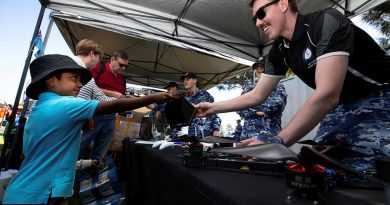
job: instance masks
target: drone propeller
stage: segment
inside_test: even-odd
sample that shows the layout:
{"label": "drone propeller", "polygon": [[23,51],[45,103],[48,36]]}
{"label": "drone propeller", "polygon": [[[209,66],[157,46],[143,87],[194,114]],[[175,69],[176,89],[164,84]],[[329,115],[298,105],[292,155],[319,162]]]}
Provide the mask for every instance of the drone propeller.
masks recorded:
{"label": "drone propeller", "polygon": [[231,144],[239,142],[230,138],[222,137],[209,136],[204,138],[199,140],[199,141],[207,143],[216,143]]}
{"label": "drone propeller", "polygon": [[329,157],[324,154],[317,151],[308,147],[303,147],[302,146],[301,151],[298,156],[299,160],[302,164],[310,164],[317,163],[329,168],[332,168],[345,171],[346,173],[350,173],[358,176],[365,177],[366,179],[377,183],[384,184],[384,181],[383,181],[379,179],[365,174],[349,167],[344,165]]}
{"label": "drone propeller", "polygon": [[364,173],[357,171],[338,162],[322,153],[310,148],[305,146],[301,148],[301,151],[298,156],[292,151],[283,145],[274,143],[264,144],[252,146],[243,147],[227,148],[221,148],[213,149],[214,152],[227,153],[233,154],[250,156],[255,157],[259,159],[271,161],[281,161],[290,160],[304,164],[309,165],[315,163],[320,164],[326,167],[345,171],[347,173],[356,174],[354,175],[365,177],[369,180],[379,183],[385,183],[381,180],[364,174]]}
{"label": "drone propeller", "polygon": [[298,161],[298,158],[296,154],[285,146],[280,144],[272,143],[268,144],[263,144],[259,145],[242,147],[230,148],[221,148],[213,149],[214,152],[229,153],[231,154],[244,155],[255,157],[263,160],[274,161],[283,161],[287,160]]}
{"label": "drone propeller", "polygon": [[345,146],[341,146],[342,142],[337,139],[333,139],[335,140],[329,140],[325,143],[320,143],[313,140],[303,140],[296,143],[307,145],[311,145],[314,146],[316,150],[320,150],[323,154],[331,158],[336,159],[350,158],[361,157],[369,157],[366,154],[350,149]]}

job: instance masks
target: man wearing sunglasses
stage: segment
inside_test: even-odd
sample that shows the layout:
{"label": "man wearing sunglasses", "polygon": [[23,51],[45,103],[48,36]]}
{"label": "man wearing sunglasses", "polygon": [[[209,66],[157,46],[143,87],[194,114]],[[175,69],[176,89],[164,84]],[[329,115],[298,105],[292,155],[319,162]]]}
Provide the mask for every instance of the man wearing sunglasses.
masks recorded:
{"label": "man wearing sunglasses", "polygon": [[[255,25],[265,33],[269,39],[275,40],[266,60],[265,70],[254,90],[231,100],[214,103],[202,103],[197,106],[198,117],[211,115],[217,113],[244,109],[255,105],[264,102],[278,83],[285,75],[289,68],[304,82],[314,90],[313,94],[309,97],[290,122],[278,134],[279,142],[289,147],[310,132],[317,124],[321,123],[314,141],[326,143],[338,137],[342,144],[348,148],[366,154],[370,158],[344,159],[344,163],[348,165],[369,168],[373,168],[372,156],[390,156],[390,88],[390,58],[366,32],[352,24],[350,20],[338,11],[334,9],[327,9],[310,14],[303,15],[299,14],[295,0],[252,0],[251,4]],[[242,145],[255,145],[263,142],[253,139],[242,141]]]}
{"label": "man wearing sunglasses", "polygon": [[102,90],[106,95],[116,97],[121,97],[125,95],[126,87],[126,83],[122,75],[123,72],[128,66],[129,57],[128,57],[127,53],[121,50],[116,50],[113,54],[109,62],[105,64],[105,69],[101,69],[102,64],[98,64],[95,68],[91,70],[96,83]]}
{"label": "man wearing sunglasses", "polygon": [[[128,61],[129,57],[124,51],[120,50],[116,50],[113,54],[109,62],[105,64],[98,64],[95,68],[91,69],[93,76],[98,87],[102,90],[105,95],[117,98],[121,98],[125,95],[126,87],[126,83],[122,75],[122,73],[128,65]],[[81,139],[81,157],[89,157],[94,160],[102,159],[105,155],[114,132],[115,124],[116,114],[109,114],[105,115],[95,116],[93,120],[94,124],[92,129],[83,131],[83,135]],[[87,154],[85,152],[86,148],[93,140],[93,145],[91,151],[90,156],[84,156]]]}

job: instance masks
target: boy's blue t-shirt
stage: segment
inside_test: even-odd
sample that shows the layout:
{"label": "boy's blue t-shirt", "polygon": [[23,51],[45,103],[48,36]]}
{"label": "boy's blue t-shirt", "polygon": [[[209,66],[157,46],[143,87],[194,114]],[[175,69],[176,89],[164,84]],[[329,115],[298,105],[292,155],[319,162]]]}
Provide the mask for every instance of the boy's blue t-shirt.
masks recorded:
{"label": "boy's blue t-shirt", "polygon": [[83,122],[88,119],[92,118],[95,110],[98,104],[96,100],[91,101],[68,96],[61,96],[57,94],[48,92],[40,94],[39,99],[36,103],[31,112],[25,126],[23,142],[23,153],[25,158],[17,175],[11,181],[5,192],[3,203],[8,204],[22,203],[23,204],[46,204],[51,192],[51,197],[67,197],[72,195],[72,190],[73,186],[76,162],[79,154],[80,144],[80,134]]}

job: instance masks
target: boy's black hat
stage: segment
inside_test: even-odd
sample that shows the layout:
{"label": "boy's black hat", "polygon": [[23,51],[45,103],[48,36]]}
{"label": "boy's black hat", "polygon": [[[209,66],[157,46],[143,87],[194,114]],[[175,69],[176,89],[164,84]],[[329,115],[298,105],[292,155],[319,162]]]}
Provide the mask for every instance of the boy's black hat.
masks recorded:
{"label": "boy's black hat", "polygon": [[168,85],[164,87],[164,89],[168,89],[169,88],[174,87],[178,88],[178,84],[175,82],[169,82],[169,84]]}
{"label": "boy's black hat", "polygon": [[181,75],[181,80],[184,80],[184,78],[192,78],[197,79],[197,75],[196,74],[191,72],[187,72],[187,73],[182,76]]}
{"label": "boy's black hat", "polygon": [[265,65],[265,58],[263,56],[259,57],[259,59],[252,65],[252,69],[256,69],[259,65]]}
{"label": "boy's black hat", "polygon": [[37,100],[40,93],[42,89],[37,89],[38,82],[39,82],[52,73],[58,70],[75,71],[80,72],[81,76],[80,80],[83,85],[90,81],[92,77],[91,72],[87,69],[79,65],[71,58],[67,56],[63,55],[55,54],[45,55],[40,57],[36,59],[30,64],[30,68],[31,82],[27,88],[26,93],[27,97],[32,99]]}

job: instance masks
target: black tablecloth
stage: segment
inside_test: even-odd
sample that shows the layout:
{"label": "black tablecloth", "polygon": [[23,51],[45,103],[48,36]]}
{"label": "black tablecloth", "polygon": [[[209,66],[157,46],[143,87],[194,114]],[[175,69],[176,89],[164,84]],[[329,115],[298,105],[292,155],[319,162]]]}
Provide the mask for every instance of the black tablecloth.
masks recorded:
{"label": "black tablecloth", "polygon": [[[130,204],[153,204],[160,205],[177,204],[181,205],[194,204],[198,205],[211,204],[236,205],[242,204],[249,205],[257,205],[261,204],[270,205],[286,204],[286,194],[290,189],[286,185],[286,179],[281,176],[264,175],[200,168],[185,167],[183,163],[183,159],[178,156],[180,152],[172,149],[160,150],[152,149],[150,145],[136,144],[127,140],[124,144],[124,169],[126,170],[127,186],[126,201]],[[380,191],[357,189],[338,189],[332,190],[327,194],[325,204],[350,205],[385,204],[384,192]]]}

